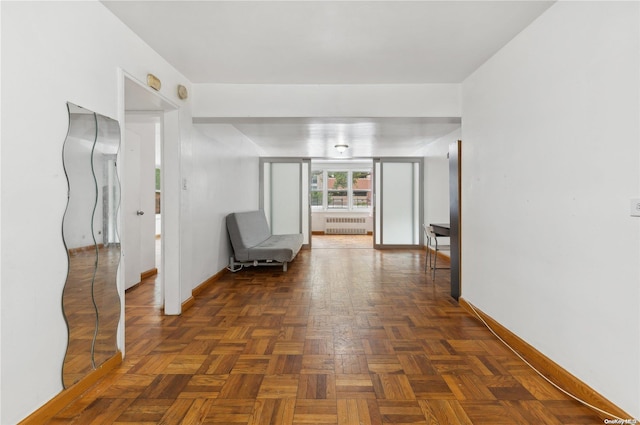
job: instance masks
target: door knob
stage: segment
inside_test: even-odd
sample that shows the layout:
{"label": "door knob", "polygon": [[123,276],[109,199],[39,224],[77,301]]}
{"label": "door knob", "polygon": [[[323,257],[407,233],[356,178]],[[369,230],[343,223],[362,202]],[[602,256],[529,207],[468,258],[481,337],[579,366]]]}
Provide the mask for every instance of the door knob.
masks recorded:
{"label": "door knob", "polygon": [[144,215],[144,211],[139,210],[135,213],[139,216],[140,216]]}

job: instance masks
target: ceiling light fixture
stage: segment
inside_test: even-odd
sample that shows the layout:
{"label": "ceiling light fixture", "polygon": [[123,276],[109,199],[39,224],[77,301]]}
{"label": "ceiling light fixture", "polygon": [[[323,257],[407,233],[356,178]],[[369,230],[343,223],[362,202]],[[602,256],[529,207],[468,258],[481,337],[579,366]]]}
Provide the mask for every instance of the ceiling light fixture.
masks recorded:
{"label": "ceiling light fixture", "polygon": [[337,144],[334,146],[337,151],[342,154],[343,153],[349,148],[349,145],[347,144]]}

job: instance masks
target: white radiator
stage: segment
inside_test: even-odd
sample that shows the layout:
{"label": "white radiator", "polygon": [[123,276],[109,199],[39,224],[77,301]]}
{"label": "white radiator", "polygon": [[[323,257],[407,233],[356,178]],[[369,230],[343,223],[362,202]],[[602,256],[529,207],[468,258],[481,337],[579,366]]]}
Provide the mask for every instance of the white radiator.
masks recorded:
{"label": "white radiator", "polygon": [[325,222],[325,234],[348,234],[365,235],[367,234],[366,221],[366,217],[326,217]]}

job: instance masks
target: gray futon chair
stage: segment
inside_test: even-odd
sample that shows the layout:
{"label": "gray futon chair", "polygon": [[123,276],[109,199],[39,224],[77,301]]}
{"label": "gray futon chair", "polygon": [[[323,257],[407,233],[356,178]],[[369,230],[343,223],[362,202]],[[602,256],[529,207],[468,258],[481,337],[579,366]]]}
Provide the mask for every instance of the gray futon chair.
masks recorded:
{"label": "gray futon chair", "polygon": [[226,218],[227,227],[234,253],[230,259],[229,270],[235,272],[246,266],[271,265],[283,265],[283,271],[287,271],[287,263],[292,261],[300,250],[303,243],[303,234],[272,235],[263,210],[256,211],[230,213]]}

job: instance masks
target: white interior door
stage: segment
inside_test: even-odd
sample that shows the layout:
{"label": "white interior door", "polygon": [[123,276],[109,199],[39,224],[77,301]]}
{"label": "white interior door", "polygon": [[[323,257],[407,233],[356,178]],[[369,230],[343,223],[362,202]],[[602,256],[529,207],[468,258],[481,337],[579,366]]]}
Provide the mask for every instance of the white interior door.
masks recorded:
{"label": "white interior door", "polygon": [[140,173],[139,169],[140,159],[140,136],[129,130],[125,130],[125,135],[126,139],[125,148],[123,183],[127,189],[123,192],[123,206],[124,234],[122,240],[122,251],[124,259],[124,268],[125,290],[140,282],[141,245],[140,230],[141,226],[139,213],[140,209]]}
{"label": "white interior door", "polygon": [[156,150],[158,135],[161,124],[158,116],[143,114],[128,114],[126,124],[126,129],[137,134],[140,138],[139,163],[138,169],[140,198],[139,207],[145,213],[139,217],[141,247],[139,273],[144,274],[152,273],[156,268],[156,246],[155,184]]}

